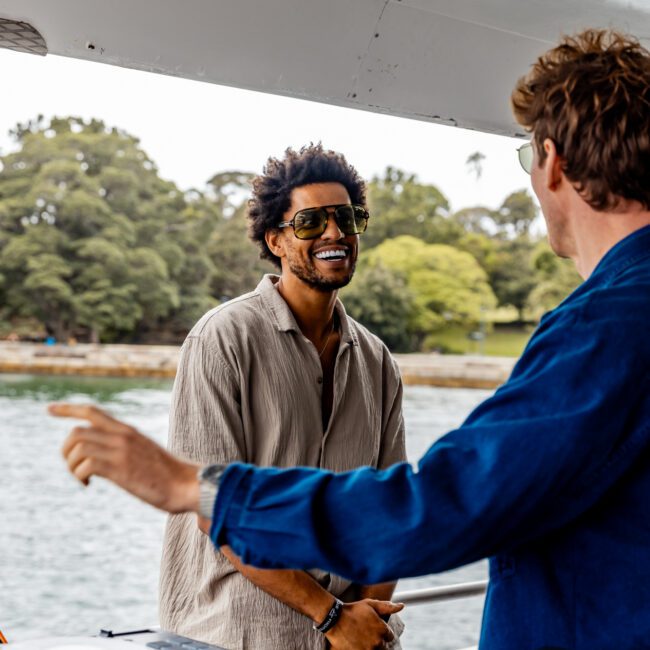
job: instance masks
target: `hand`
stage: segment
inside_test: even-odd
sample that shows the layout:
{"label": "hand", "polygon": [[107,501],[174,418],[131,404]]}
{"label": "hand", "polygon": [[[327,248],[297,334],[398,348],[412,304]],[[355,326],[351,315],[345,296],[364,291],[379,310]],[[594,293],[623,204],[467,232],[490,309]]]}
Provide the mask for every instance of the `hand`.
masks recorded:
{"label": "hand", "polygon": [[104,411],[89,405],[53,404],[48,407],[49,414],[59,417],[68,417],[87,420],[91,425],[74,427],[63,445],[62,452],[72,474],[85,485],[89,484],[90,478],[94,475],[106,478],[145,502],[171,513],[198,511],[199,497],[199,486],[197,476],[198,466],[181,461],[170,454],[152,440],[144,436],[132,427],[113,418]]}
{"label": "hand", "polygon": [[393,640],[393,634],[390,628],[379,616],[393,614],[402,610],[405,605],[370,599],[363,600],[344,604],[343,611],[340,618],[334,627],[325,635],[334,650],[381,650],[385,644]]}

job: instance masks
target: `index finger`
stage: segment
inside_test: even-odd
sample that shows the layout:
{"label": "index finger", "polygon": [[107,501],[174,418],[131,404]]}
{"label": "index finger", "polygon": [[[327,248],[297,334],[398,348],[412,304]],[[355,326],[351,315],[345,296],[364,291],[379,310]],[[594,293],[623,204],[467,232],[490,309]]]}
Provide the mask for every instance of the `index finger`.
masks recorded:
{"label": "index finger", "polygon": [[48,405],[48,412],[52,415],[58,417],[76,418],[88,421],[96,427],[109,431],[124,431],[128,426],[111,416],[105,411],[93,405],[85,404],[56,403]]}

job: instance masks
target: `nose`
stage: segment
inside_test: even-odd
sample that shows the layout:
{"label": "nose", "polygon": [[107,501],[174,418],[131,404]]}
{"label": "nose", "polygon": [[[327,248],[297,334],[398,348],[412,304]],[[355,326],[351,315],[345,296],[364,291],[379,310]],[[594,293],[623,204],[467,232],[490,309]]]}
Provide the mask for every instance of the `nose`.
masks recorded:
{"label": "nose", "polygon": [[325,230],[321,236],[322,239],[338,241],[337,240],[344,238],[344,234],[340,229],[336,221],[334,210],[330,210],[328,213],[328,219]]}

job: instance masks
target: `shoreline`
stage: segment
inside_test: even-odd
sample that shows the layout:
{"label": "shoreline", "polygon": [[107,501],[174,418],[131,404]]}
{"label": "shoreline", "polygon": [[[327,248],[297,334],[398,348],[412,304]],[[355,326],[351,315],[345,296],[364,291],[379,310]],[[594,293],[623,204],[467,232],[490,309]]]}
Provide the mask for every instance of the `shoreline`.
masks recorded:
{"label": "shoreline", "polygon": [[[145,378],[174,378],[180,353],[180,346],[150,345],[99,344],[51,345],[1,341],[0,346],[0,374],[18,374]],[[440,387],[494,389],[506,381],[515,363],[516,358],[472,355],[443,355],[435,353],[393,354],[400,370],[405,385],[423,385]]]}

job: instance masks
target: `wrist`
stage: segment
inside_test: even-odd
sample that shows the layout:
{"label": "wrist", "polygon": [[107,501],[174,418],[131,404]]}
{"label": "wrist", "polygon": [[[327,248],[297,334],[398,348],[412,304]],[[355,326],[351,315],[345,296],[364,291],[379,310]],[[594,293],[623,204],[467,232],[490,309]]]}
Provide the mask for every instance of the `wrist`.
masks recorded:
{"label": "wrist", "polygon": [[199,488],[198,513],[201,518],[208,520],[212,520],[216,498],[221,478],[227,467],[225,464],[211,464],[198,469],[196,476]]}
{"label": "wrist", "polygon": [[199,481],[197,475],[200,466],[188,463],[182,463],[175,474],[175,503],[174,511],[179,513],[184,512],[191,512],[198,513],[199,509]]}
{"label": "wrist", "polygon": [[344,603],[337,598],[334,598],[334,601],[324,618],[319,622],[314,623],[313,628],[325,635],[335,627],[339,621],[343,612]]}
{"label": "wrist", "polygon": [[305,609],[304,613],[311,619],[314,627],[319,626],[326,617],[336,601],[336,598],[329,592],[322,588],[321,587],[305,604]]}

